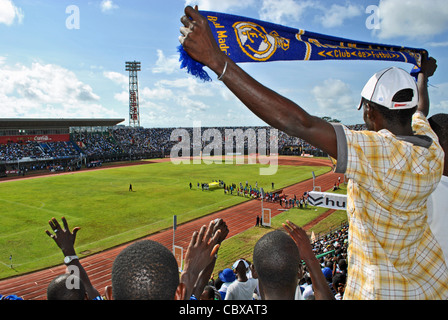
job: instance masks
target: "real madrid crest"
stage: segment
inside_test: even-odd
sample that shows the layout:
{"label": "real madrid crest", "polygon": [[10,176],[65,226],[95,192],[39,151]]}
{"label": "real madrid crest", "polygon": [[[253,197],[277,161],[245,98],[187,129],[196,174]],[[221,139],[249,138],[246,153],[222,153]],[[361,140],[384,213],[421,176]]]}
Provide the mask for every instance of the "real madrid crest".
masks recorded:
{"label": "real madrid crest", "polygon": [[266,61],[273,55],[278,47],[280,47],[284,50],[288,50],[290,40],[279,36],[277,32],[273,31],[271,33],[267,33],[265,29],[261,26],[252,22],[235,22],[233,25],[240,48],[252,59],[258,61]]}

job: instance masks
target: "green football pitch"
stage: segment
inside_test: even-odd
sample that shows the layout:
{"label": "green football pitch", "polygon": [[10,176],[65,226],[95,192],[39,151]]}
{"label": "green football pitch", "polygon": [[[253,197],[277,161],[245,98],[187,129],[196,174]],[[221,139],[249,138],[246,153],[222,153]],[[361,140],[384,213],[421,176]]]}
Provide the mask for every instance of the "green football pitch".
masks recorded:
{"label": "green football pitch", "polygon": [[[177,220],[179,224],[237,204],[248,200],[243,197],[225,195],[222,189],[203,191],[197,187],[197,183],[209,183],[215,180],[222,180],[227,184],[248,182],[254,187],[256,183],[266,191],[270,191],[272,181],[278,189],[312,178],[312,171],[319,175],[329,171],[330,167],[321,167],[279,166],[275,175],[260,175],[260,164],[184,164],[176,165],[170,162],[162,162],[98,170],[84,171],[61,175],[51,175],[34,179],[16,180],[0,183],[0,279],[58,264],[62,254],[53,241],[44,232],[49,228],[48,221],[53,217],[57,218],[66,217],[70,227],[81,226],[82,237],[77,238],[76,247],[77,253],[81,256],[93,253],[142,237],[160,230],[172,227],[173,216],[177,214]],[[128,191],[131,183],[133,191]],[[193,186],[190,190],[190,181]]]}

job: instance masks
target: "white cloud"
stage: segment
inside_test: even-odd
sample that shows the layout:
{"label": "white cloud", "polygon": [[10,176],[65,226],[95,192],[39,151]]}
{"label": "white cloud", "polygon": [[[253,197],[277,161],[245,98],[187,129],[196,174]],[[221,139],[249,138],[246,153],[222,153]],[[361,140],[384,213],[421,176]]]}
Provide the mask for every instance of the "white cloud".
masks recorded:
{"label": "white cloud", "polygon": [[114,99],[123,104],[124,105],[128,105],[129,103],[129,92],[127,91],[122,91],[122,92],[114,94]]}
{"label": "white cloud", "polygon": [[337,27],[343,25],[344,21],[347,19],[353,18],[359,16],[363,13],[362,10],[362,6],[358,5],[347,4],[347,6],[342,6],[337,4],[333,4],[330,8],[324,8],[325,15],[317,17],[317,19],[324,27],[329,28]]}
{"label": "white cloud", "polygon": [[158,59],[157,59],[155,67],[152,70],[153,73],[160,73],[171,74],[179,70],[180,65],[179,58],[178,56],[174,56],[168,57],[165,56],[162,50],[158,49],[157,52]]}
{"label": "white cloud", "polygon": [[430,42],[426,44],[427,46],[434,47],[448,47],[448,41],[443,41],[445,42]]}
{"label": "white cloud", "polygon": [[10,67],[6,64],[0,65],[0,104],[2,107],[2,114],[6,117],[46,117],[50,118],[57,117],[118,117],[116,113],[104,107],[99,103],[100,97],[94,93],[91,86],[79,80],[73,72],[60,66],[51,64],[43,64],[36,62],[29,66],[18,64]]}
{"label": "white cloud", "polygon": [[302,1],[298,2],[293,0],[263,0],[262,5],[259,11],[260,19],[270,21],[274,23],[281,24],[284,19],[291,19],[297,21],[301,18],[306,9],[311,7],[315,7],[315,3],[312,1]]}
{"label": "white cloud", "polygon": [[341,117],[344,110],[355,110],[355,102],[352,96],[351,90],[348,84],[338,79],[326,79],[322,85],[318,85],[314,87],[311,91],[318,105],[321,109],[325,111],[325,116],[338,110]]}
{"label": "white cloud", "polygon": [[153,100],[168,100],[173,99],[174,95],[173,91],[171,89],[163,87],[164,86],[157,86],[153,89],[151,89],[147,87],[143,88],[140,92],[141,97],[150,101]]}
{"label": "white cloud", "polygon": [[165,88],[170,88],[176,92],[175,94],[181,96],[185,95],[194,96],[212,96],[215,94],[213,89],[211,87],[217,85],[212,82],[206,84],[192,77],[188,77],[184,78],[181,78],[173,80],[161,80],[155,85],[160,88],[164,87]]}
{"label": "white cloud", "polygon": [[129,77],[125,75],[118,72],[110,71],[106,71],[102,74],[107,78],[120,85],[124,86],[128,85],[129,81]]}
{"label": "white cloud", "polygon": [[2,23],[8,25],[8,26],[13,24],[16,19],[18,23],[22,23],[24,16],[22,9],[15,6],[12,0],[0,0],[0,23]]}
{"label": "white cloud", "polygon": [[448,29],[448,8],[446,0],[419,1],[415,0],[384,0],[379,3],[380,30],[377,30],[378,37],[384,39],[404,36],[411,39],[421,37],[430,37],[442,33]]}
{"label": "white cloud", "polygon": [[118,9],[118,6],[115,4],[114,4],[112,0],[103,0],[101,3],[101,10],[103,13],[113,11],[111,10]]}

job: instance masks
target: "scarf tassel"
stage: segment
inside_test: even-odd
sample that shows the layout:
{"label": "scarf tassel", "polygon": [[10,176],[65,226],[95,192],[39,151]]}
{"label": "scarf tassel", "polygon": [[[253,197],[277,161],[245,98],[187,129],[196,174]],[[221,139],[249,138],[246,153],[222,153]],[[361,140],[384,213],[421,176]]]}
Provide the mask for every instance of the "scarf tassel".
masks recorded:
{"label": "scarf tassel", "polygon": [[204,65],[201,63],[191,58],[188,54],[184,49],[182,45],[181,45],[179,46],[178,47],[178,51],[180,55],[179,62],[180,60],[181,64],[180,68],[182,69],[186,68],[187,72],[192,75],[198,78],[204,82],[208,82],[212,81],[212,80],[208,74],[204,69]]}

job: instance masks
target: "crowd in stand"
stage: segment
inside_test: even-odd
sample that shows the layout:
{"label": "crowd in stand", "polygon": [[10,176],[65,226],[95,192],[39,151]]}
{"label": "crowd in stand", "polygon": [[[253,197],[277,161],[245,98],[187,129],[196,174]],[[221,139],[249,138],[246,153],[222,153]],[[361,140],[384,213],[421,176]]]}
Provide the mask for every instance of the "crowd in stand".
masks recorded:
{"label": "crowd in stand", "polygon": [[[175,128],[114,128],[104,133],[92,133],[80,132],[73,136],[71,141],[63,142],[49,142],[25,141],[21,143],[12,143],[0,144],[0,161],[15,162],[19,160],[28,159],[32,160],[41,159],[59,159],[79,157],[81,153],[88,156],[103,156],[121,154],[144,154],[152,152],[164,152],[168,154],[173,146],[180,141],[176,139],[171,140],[171,135]],[[222,138],[222,143],[224,148],[226,141],[226,135],[230,135],[240,129],[245,136],[243,148],[250,150],[255,150],[258,142],[258,134],[259,130],[266,130],[267,139],[268,141],[271,127],[246,127],[242,128],[230,127],[218,127],[213,129],[217,129]],[[301,146],[301,153],[311,153],[317,149],[299,138],[288,136],[285,132],[278,131],[278,150],[282,150],[284,147],[293,146]],[[193,132],[194,128],[184,128],[188,133],[190,137],[190,145],[192,149],[194,145]],[[201,149],[211,142],[205,139],[201,139]],[[356,125],[354,126],[347,126],[359,130],[363,129],[365,125]],[[202,128],[201,137],[205,130],[211,128]],[[235,146],[238,142],[234,141]],[[250,135],[254,132],[254,136]]]}
{"label": "crowd in stand", "polygon": [[29,158],[41,158],[45,156],[44,151],[39,147],[39,143],[32,141],[28,141],[23,143],[16,143],[0,144],[0,161],[17,161],[18,159]]}

